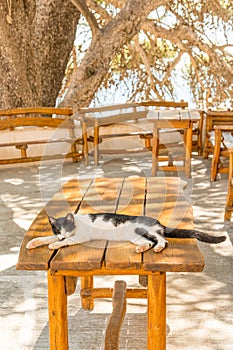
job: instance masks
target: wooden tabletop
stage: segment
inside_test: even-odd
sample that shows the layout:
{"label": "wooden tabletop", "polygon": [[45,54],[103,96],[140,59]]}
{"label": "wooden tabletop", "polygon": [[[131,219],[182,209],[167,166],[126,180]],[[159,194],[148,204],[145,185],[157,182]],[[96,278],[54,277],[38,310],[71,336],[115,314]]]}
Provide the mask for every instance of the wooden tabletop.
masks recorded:
{"label": "wooden tabletop", "polygon": [[152,216],[159,219],[161,223],[170,227],[193,228],[193,222],[192,209],[183,195],[183,189],[185,182],[176,177],[158,178],[131,177],[127,178],[99,178],[92,180],[72,180],[66,183],[63,187],[37,216],[23,239],[18,260],[17,269],[28,270],[48,270],[69,275],[81,275],[135,274],[152,273],[156,271],[191,271],[195,272],[202,271],[204,264],[204,259],[199,250],[195,239],[169,239],[169,247],[159,253],[150,250],[142,254],[135,253],[135,247],[132,243],[122,242],[92,241],[84,244],[66,247],[54,252],[49,250],[47,246],[29,250],[25,249],[27,243],[31,238],[52,234],[47,215],[59,216],[64,215],[69,211],[82,213],[105,212],[115,212],[123,214]]}
{"label": "wooden tabletop", "polygon": [[215,116],[218,117],[227,117],[227,116],[232,118],[233,116],[233,111],[207,111],[206,114],[207,116],[212,117],[212,116],[215,117]]}

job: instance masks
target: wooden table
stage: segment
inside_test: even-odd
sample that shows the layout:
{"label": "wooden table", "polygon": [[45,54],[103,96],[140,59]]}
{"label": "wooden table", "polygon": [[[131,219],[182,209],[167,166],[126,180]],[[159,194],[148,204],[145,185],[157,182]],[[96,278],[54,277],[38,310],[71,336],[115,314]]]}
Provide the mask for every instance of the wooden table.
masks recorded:
{"label": "wooden table", "polygon": [[[152,176],[156,175],[158,170],[177,172],[183,171],[188,179],[191,175],[191,156],[193,145],[193,136],[194,124],[198,124],[200,129],[202,129],[202,119],[200,113],[196,110],[185,110],[183,104],[174,102],[169,104],[162,101],[157,106],[173,107],[173,109],[162,109],[146,110],[145,107],[153,107],[151,100],[149,104],[144,103],[138,104],[128,104],[108,106],[97,108],[82,109],[78,115],[81,120],[83,133],[84,147],[84,155],[87,165],[88,153],[88,141],[93,141],[94,147],[94,161],[95,165],[99,165],[99,144],[103,139],[138,136],[145,139],[145,147],[137,148],[133,150],[124,149],[111,151],[112,150],[104,150],[103,153],[122,153],[133,152],[152,151]],[[175,165],[169,163],[167,166],[158,166],[160,158],[159,154],[161,146],[161,142],[159,142],[159,132],[161,129],[166,130],[179,131],[183,134],[184,148],[184,155],[180,160],[184,161],[182,166]],[[114,124],[119,125],[126,122],[135,122],[127,125],[135,127],[135,131],[125,132],[121,132],[109,134],[100,134],[100,127],[107,126]],[[177,147],[178,142],[165,145],[161,148]],[[87,128],[93,128],[93,136],[88,137]],[[198,132],[198,150],[201,149],[200,136]],[[153,139],[151,148],[150,138]],[[171,159],[166,156],[166,160]],[[147,122],[147,127],[144,126]],[[139,108],[145,108],[142,110]]]}
{"label": "wooden table", "polygon": [[132,243],[118,242],[93,241],[85,244],[67,247],[54,252],[45,247],[41,247],[34,250],[27,250],[25,247],[28,241],[34,237],[51,234],[51,230],[47,218],[47,214],[55,216],[63,215],[70,211],[86,213],[91,212],[114,212],[135,215],[148,215],[158,218],[162,223],[171,227],[189,228],[193,227],[192,209],[185,199],[183,193],[184,182],[178,178],[144,178],[115,178],[88,180],[71,180],[61,189],[38,215],[25,235],[21,247],[17,265],[17,269],[28,270],[47,270],[50,337],[50,350],[68,350],[67,313],[67,296],[75,291],[77,277],[81,277],[82,290],[81,294],[83,307],[93,309],[95,297],[111,297],[111,290],[103,288],[97,289],[93,288],[93,277],[99,275],[103,276],[118,275],[148,275],[148,288],[127,290],[127,297],[147,297],[148,303],[148,350],[164,350],[166,346],[166,272],[199,272],[203,270],[204,260],[199,250],[195,239],[170,239],[168,248],[157,254],[152,249],[142,254],[135,253],[135,247]]}
{"label": "wooden table", "polygon": [[211,135],[211,131],[213,131],[215,126],[220,125],[228,125],[233,123],[233,112],[231,111],[207,111],[205,114],[205,138],[203,152],[203,156],[206,160],[208,158],[209,154],[213,153],[213,148],[214,148],[210,140]]}
{"label": "wooden table", "polygon": [[[193,124],[198,122],[200,119],[200,113],[195,110],[181,110],[179,111],[167,111],[163,112],[159,111],[151,111],[149,115],[147,115],[147,120],[153,121],[153,128],[152,151],[152,176],[156,175],[158,170],[169,171],[184,171],[187,178],[191,177],[191,164],[192,144]],[[159,133],[160,129],[168,129],[180,131],[183,135],[184,143],[184,150],[183,165],[179,166],[171,164],[164,166],[159,166]]]}
{"label": "wooden table", "polygon": [[[100,134],[100,128],[116,124],[119,126],[125,126],[125,123],[132,123],[128,125],[133,126],[140,119],[146,118],[147,111],[145,107],[137,103],[127,103],[123,104],[109,105],[99,107],[87,108],[82,108],[75,117],[81,121],[82,128],[82,132],[84,143],[84,152],[85,164],[88,165],[88,155],[89,151],[88,142],[93,142],[94,150],[94,161],[95,165],[99,165],[99,143],[101,143],[103,139],[113,139],[125,137],[135,136],[139,136],[143,132],[133,131],[119,131],[115,133],[107,134]],[[127,151],[121,147],[116,150],[113,153],[122,153],[127,153]],[[108,150],[102,150],[101,153],[112,153],[109,148]],[[92,135],[87,135],[90,133]]]}

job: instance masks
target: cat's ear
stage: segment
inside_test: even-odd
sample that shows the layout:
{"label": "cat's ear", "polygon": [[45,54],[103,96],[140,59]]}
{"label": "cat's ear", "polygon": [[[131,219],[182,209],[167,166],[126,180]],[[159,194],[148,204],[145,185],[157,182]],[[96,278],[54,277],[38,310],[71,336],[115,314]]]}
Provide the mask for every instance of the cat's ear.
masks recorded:
{"label": "cat's ear", "polygon": [[74,222],[74,215],[72,213],[68,213],[66,216],[66,220],[71,221],[73,224]]}
{"label": "cat's ear", "polygon": [[49,223],[52,225],[55,225],[57,221],[54,217],[50,216],[48,216]]}

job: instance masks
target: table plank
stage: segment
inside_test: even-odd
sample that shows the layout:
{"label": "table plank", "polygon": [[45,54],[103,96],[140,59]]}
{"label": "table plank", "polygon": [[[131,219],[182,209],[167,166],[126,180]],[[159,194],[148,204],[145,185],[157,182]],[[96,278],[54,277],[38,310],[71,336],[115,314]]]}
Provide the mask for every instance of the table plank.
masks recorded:
{"label": "table plank", "polygon": [[[161,222],[163,224],[170,227],[176,227],[189,229],[193,229],[193,218],[192,209],[190,205],[184,197],[183,189],[185,182],[178,178],[162,178],[158,180],[154,178],[148,178],[147,188],[146,215],[150,215],[154,216],[158,213],[158,218]],[[204,267],[204,259],[198,248],[196,239],[168,239],[169,245],[166,249],[159,253],[155,253],[151,250],[144,253],[143,260],[143,267],[145,271],[168,271],[172,272],[179,271],[202,271]],[[176,188],[177,193],[174,192],[174,188]]]}
{"label": "table plank", "polygon": [[108,212],[115,212],[117,205],[119,197],[124,180],[123,178],[96,178],[91,185],[87,193],[83,199],[78,211],[78,212],[83,214],[85,213]]}
{"label": "table plank", "polygon": [[123,184],[118,204],[117,211],[118,214],[139,215],[144,215],[144,211],[145,193],[146,189],[147,179],[146,177],[129,177],[131,178],[126,178]]}
{"label": "table plank", "polygon": [[[86,270],[101,269],[107,244],[107,241],[90,241],[92,242],[87,242],[80,245],[76,245],[60,249],[57,254],[53,259],[50,265],[52,271],[71,269],[69,270]],[[80,205],[79,204],[78,212],[83,214],[87,213],[104,212],[115,212],[119,196],[124,179],[102,179],[96,178],[91,184],[84,196]]]}
{"label": "table plank", "polygon": [[[144,207],[146,184],[146,178],[140,178],[136,177],[134,178],[128,178],[124,181],[120,195],[117,209],[117,213],[121,214],[136,215],[144,215]],[[142,265],[142,255],[135,252],[135,245],[131,243],[127,242],[116,242],[110,241],[109,240],[105,258],[105,263],[106,269],[140,269]]]}
{"label": "table plank", "polygon": [[183,190],[187,183],[179,178],[177,177],[165,177],[161,178],[148,178],[147,183],[147,193],[146,200],[145,215],[154,217],[160,221],[163,225],[171,227],[183,227],[191,229],[193,228],[193,214],[192,209],[190,205],[187,201],[184,196]]}
{"label": "table plank", "polygon": [[204,267],[204,259],[201,253],[198,248],[196,241],[193,239],[177,239],[173,238],[168,240],[170,245],[166,249],[159,253],[155,253],[151,250],[144,253],[143,262],[143,267],[144,271],[153,271],[176,272],[201,272]]}
{"label": "table plank", "polygon": [[31,250],[26,249],[26,244],[33,238],[43,236],[52,235],[52,230],[47,217],[48,215],[57,217],[65,215],[70,211],[75,211],[77,205],[81,200],[83,196],[90,183],[90,180],[86,180],[81,183],[75,179],[70,180],[72,181],[67,182],[65,186],[57,193],[53,197],[48,203],[44,209],[42,209],[33,222],[24,237],[22,242],[18,262],[16,268],[20,270],[47,270],[49,267],[49,263],[51,259],[54,254],[54,250],[49,250],[47,246],[41,247]]}

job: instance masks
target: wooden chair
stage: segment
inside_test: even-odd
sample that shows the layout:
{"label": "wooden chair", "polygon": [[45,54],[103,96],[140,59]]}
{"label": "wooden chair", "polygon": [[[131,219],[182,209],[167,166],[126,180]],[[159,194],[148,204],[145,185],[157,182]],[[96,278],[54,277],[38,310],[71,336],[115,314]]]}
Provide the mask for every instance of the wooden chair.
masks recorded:
{"label": "wooden chair", "polygon": [[230,220],[233,210],[233,148],[230,148],[229,151],[229,166],[228,185],[228,191],[226,201],[225,211],[224,220]]}
{"label": "wooden chair", "polygon": [[[49,159],[64,158],[70,157],[75,162],[81,159],[83,155],[83,151],[77,150],[77,144],[81,144],[83,148],[83,140],[81,136],[76,136],[75,133],[76,122],[72,119],[73,112],[71,108],[34,107],[30,108],[18,108],[14,109],[0,110],[0,133],[2,130],[2,135],[0,144],[0,148],[6,148],[6,153],[10,154],[7,158],[0,159],[0,164],[11,164],[16,163],[37,161]],[[58,144],[60,143],[68,143],[70,148],[67,154],[56,154],[54,151],[53,154],[42,154],[48,152],[44,151],[39,154],[35,154],[35,150],[31,146],[39,145]],[[14,147],[20,151],[19,157],[15,156],[11,156],[12,152],[10,149],[14,148]],[[50,134],[46,138],[45,133]],[[2,140],[5,135],[5,141]]]}

